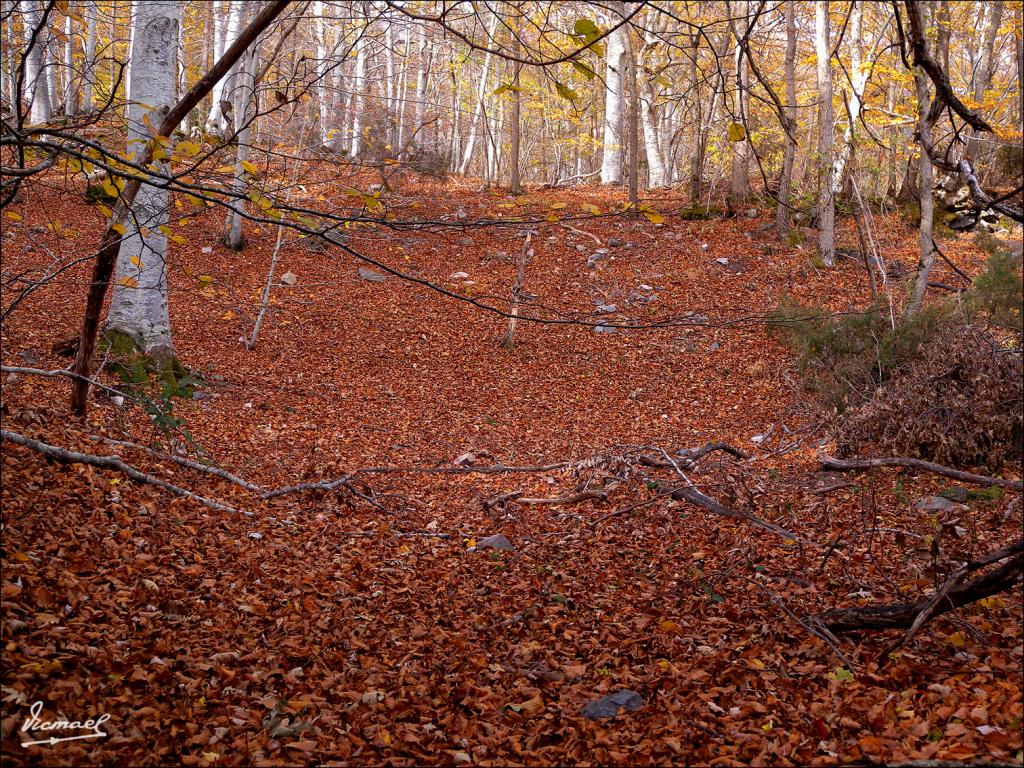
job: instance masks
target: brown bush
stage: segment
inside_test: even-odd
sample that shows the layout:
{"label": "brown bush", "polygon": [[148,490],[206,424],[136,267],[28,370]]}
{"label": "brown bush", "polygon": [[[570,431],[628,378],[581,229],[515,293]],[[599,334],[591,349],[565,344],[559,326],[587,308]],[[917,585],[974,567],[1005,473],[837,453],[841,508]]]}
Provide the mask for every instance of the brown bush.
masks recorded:
{"label": "brown bush", "polygon": [[994,470],[1005,461],[1021,461],[1024,418],[1022,414],[1022,363],[1019,348],[1010,352],[988,332],[975,326],[946,326],[921,352],[920,356],[879,387],[870,400],[844,414],[839,421],[837,433],[840,455],[855,455],[862,443],[871,442],[884,452],[918,457],[953,466],[984,466]]}

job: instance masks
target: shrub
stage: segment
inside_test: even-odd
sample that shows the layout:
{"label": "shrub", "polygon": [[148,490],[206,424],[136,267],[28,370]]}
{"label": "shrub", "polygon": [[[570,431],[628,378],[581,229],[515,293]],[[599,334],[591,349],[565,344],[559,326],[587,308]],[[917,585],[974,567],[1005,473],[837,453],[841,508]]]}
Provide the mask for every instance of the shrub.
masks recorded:
{"label": "shrub", "polygon": [[997,468],[1005,461],[1021,461],[1024,414],[1022,410],[1022,361],[1019,353],[1007,349],[987,330],[974,326],[949,324],[922,350],[919,357],[897,372],[878,389],[871,400],[851,410],[840,419],[836,434],[840,455],[854,454],[862,442],[869,441],[894,454],[915,456],[945,464]]}
{"label": "shrub", "polygon": [[798,365],[805,388],[814,395],[826,409],[840,413],[869,399],[877,387],[916,357],[925,343],[935,335],[942,317],[942,308],[927,308],[911,318],[900,319],[893,328],[886,313],[881,308],[873,307],[861,312],[838,315],[784,300],[771,320],[773,326],[798,353]]}
{"label": "shrub", "polygon": [[964,299],[964,305],[969,317],[988,324],[1000,326],[1020,332],[1024,329],[1024,319],[1022,315],[1022,303],[1024,299],[1021,278],[1017,271],[1015,259],[1001,241],[991,236],[979,237],[979,243],[990,252],[984,273],[977,277]]}

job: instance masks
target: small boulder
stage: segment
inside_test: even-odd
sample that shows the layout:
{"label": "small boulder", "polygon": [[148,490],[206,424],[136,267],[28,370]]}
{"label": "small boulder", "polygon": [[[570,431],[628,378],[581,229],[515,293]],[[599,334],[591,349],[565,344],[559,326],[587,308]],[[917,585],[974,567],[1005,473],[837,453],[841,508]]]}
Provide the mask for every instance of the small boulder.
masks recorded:
{"label": "small boulder", "polygon": [[593,332],[601,334],[618,334],[618,328],[609,325],[603,321],[602,321],[593,326]]}
{"label": "small boulder", "polygon": [[477,543],[477,550],[487,549],[491,549],[503,551],[514,551],[515,548],[508,538],[502,534],[496,534],[485,538]]}
{"label": "small boulder", "polygon": [[951,500],[942,496],[933,496],[920,500],[915,504],[915,508],[920,511],[931,512],[947,511],[955,508],[959,505]]}
{"label": "small boulder", "polygon": [[628,712],[637,710],[644,706],[644,700],[639,694],[628,689],[621,689],[598,699],[590,701],[582,707],[582,716],[588,719],[597,719],[610,718],[616,716],[620,710]]}
{"label": "small boulder", "polygon": [[387,279],[387,275],[376,272],[372,270],[360,267],[357,270],[358,277],[363,280],[374,282],[382,282]]}
{"label": "small boulder", "polygon": [[469,274],[463,271],[459,271],[454,273],[450,276],[450,280],[455,281],[469,279]]}

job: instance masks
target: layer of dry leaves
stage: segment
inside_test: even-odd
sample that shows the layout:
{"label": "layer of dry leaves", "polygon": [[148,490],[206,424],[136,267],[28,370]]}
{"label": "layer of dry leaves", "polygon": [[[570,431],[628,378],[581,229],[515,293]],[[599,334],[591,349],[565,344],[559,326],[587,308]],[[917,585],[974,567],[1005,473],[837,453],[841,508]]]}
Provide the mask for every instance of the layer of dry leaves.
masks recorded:
{"label": "layer of dry leaves", "polygon": [[[256,765],[421,764],[825,764],[857,760],[1020,758],[1022,611],[1016,594],[937,619],[881,669],[874,660],[895,635],[868,636],[841,646],[853,669],[793,619],[830,606],[912,599],[929,590],[955,559],[995,549],[1019,534],[1021,513],[1008,496],[935,517],[912,504],[949,484],[896,471],[824,479],[813,458],[825,435],[801,401],[789,352],[758,323],[597,334],[585,326],[519,324],[513,350],[498,347],[506,321],[393,277],[380,284],[358,279],[355,260],[287,236],[279,274],[294,273],[296,285],[280,287],[254,352],[238,341],[251,329],[276,232],[254,229],[245,254],[230,253],[217,242],[220,214],[191,215],[170,272],[175,343],[184,363],[206,375],[202,400],[174,402],[192,437],[218,464],[268,488],[335,477],[368,466],[448,466],[468,452],[477,464],[576,461],[626,444],[678,449],[723,439],[755,454],[752,463],[709,457],[692,476],[711,495],[798,531],[824,547],[799,547],[695,507],[662,500],[589,526],[608,512],[652,497],[641,481],[615,484],[607,501],[565,506],[483,506],[501,492],[549,498],[573,491],[582,473],[359,475],[353,492],[305,493],[264,502],[237,487],[127,449],[124,460],[250,513],[224,514],[87,466],[54,464],[29,449],[3,444],[3,746],[11,764]],[[594,315],[595,302],[616,304],[632,322],[693,312],[721,321],[765,314],[787,293],[840,310],[863,305],[868,287],[861,267],[847,260],[827,274],[763,228],[771,217],[685,222],[669,213],[683,202],[667,194],[654,202],[666,224],[612,217],[573,223],[577,229],[629,242],[595,275],[585,267],[595,241],[551,221],[540,224],[524,286],[541,305]],[[455,230],[353,230],[350,245],[404,270],[473,297],[508,297],[520,243],[513,228]],[[68,421],[66,382],[21,375],[4,380],[3,428],[79,450],[107,453],[90,433],[167,447],[143,413],[94,392],[88,425]],[[24,196],[20,222],[4,221],[4,275],[49,263],[46,251],[81,252],[97,240],[99,219],[58,184]],[[417,182],[397,186],[395,216],[432,219],[533,213],[581,214],[585,204],[612,210],[612,192],[537,190],[521,205],[503,194]],[[76,333],[88,276],[85,264],[32,295],[2,328],[4,365],[66,366],[50,346]],[[49,717],[110,713],[106,739],[23,749],[19,727],[36,699]],[[646,705],[610,720],[583,720],[583,704],[622,687],[640,693]],[[887,260],[914,265],[915,235],[894,217],[876,220]],[[968,273],[977,273],[983,257],[965,238],[943,248]],[[512,540],[514,552],[476,550],[475,543],[498,532]],[[601,465],[584,478],[601,483]]]}

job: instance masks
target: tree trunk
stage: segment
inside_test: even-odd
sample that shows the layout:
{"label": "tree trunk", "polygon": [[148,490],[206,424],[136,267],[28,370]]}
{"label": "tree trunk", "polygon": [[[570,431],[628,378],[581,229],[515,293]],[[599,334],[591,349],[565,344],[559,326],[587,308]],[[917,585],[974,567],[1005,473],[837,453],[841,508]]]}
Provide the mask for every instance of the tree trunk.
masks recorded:
{"label": "tree trunk", "polygon": [[86,2],[85,11],[87,18],[87,34],[85,47],[83,55],[83,75],[82,108],[86,113],[90,113],[94,110],[93,99],[93,91],[95,76],[95,54],[98,12],[94,4]]}
{"label": "tree trunk", "polygon": [[257,59],[260,46],[258,42],[251,46],[238,62],[234,78],[233,112],[238,122],[238,132],[233,184],[235,197],[230,203],[225,222],[225,245],[232,250],[240,251],[245,245],[242,229],[245,209],[248,172],[245,167],[250,152],[251,144],[252,124],[256,117],[256,88],[255,75],[257,71]]}
{"label": "tree trunk", "polygon": [[639,154],[638,147],[640,102],[638,90],[638,82],[634,51],[631,38],[626,27],[627,30],[624,35],[626,42],[626,55],[628,84],[630,92],[630,110],[628,128],[628,145],[629,179],[628,185],[629,199],[634,215],[639,215],[638,202],[639,176]]}
{"label": "tree trunk", "polygon": [[[985,22],[984,34],[979,44],[976,67],[972,73],[973,87],[973,97],[975,104],[975,108],[984,101],[985,93],[989,87],[995,68],[992,63],[992,57],[995,41],[1001,21],[1003,10],[1003,0],[987,3],[984,10]],[[980,148],[979,132],[972,130],[964,153],[963,158],[973,163]],[[948,25],[948,9],[944,20]],[[950,71],[947,65],[946,72]]]}
{"label": "tree trunk", "polygon": [[[521,139],[520,112],[521,108],[520,85],[521,63],[517,61],[513,63],[511,103],[509,120],[510,130],[510,156],[509,160],[510,176],[510,192],[515,195],[523,192],[520,175],[520,149]],[[512,49],[515,56],[519,55],[521,49],[519,35],[518,17],[516,15],[512,30]]]}
{"label": "tree trunk", "polygon": [[419,25],[418,55],[413,125],[413,142],[420,147],[424,144],[421,134],[425,121],[425,116],[429,70],[427,46],[427,25],[424,23]]}
{"label": "tree trunk", "polygon": [[795,7],[795,0],[787,0],[785,7],[786,30],[785,77],[786,99],[786,119],[788,130],[784,137],[785,145],[782,171],[780,180],[776,218],[776,227],[779,238],[783,238],[788,234],[790,219],[790,202],[793,172],[793,166],[796,148],[795,137],[797,125],[796,89],[795,82],[796,40]]}
{"label": "tree trunk", "polygon": [[366,43],[367,27],[364,22],[355,30],[358,37],[355,43],[355,70],[353,80],[352,113],[352,129],[350,154],[352,158],[358,158],[362,150],[362,120],[365,103],[364,95],[366,66]]}
{"label": "tree trunk", "polygon": [[[623,157],[625,124],[623,111],[624,95],[624,74],[626,51],[626,29],[624,25],[616,29],[606,38],[605,107],[602,168],[600,178],[602,184],[621,184],[623,180]],[[619,24],[625,15],[623,3],[619,0],[609,3],[612,12],[609,24]]]}
{"label": "tree trunk", "polygon": [[[159,187],[143,184],[136,195],[117,258],[116,279],[106,326],[107,335],[124,335],[142,352],[163,364],[173,362],[174,354],[168,309],[167,258],[167,237],[162,228],[168,225],[169,192]],[[131,91],[134,99],[129,108],[128,153],[139,159],[152,136],[148,124],[158,127],[172,106],[176,74],[175,57],[181,8],[178,0],[139,0],[134,17],[134,48],[136,59],[131,68]],[[168,172],[167,163],[161,163],[161,172]]]}
{"label": "tree trunk", "polygon": [[832,99],[832,85],[830,59],[830,25],[827,0],[815,0],[815,46],[817,61],[817,75],[819,106],[819,161],[823,170],[819,191],[819,229],[818,248],[820,257],[825,266],[832,267],[835,263],[834,220],[833,171],[834,118]]}
{"label": "tree trunk", "polygon": [[[47,63],[47,30],[40,29],[35,39],[25,56],[25,95],[28,103],[29,119],[30,124],[41,124],[49,122],[51,115],[51,105],[47,79],[43,70]],[[32,44],[32,35],[42,23],[43,13],[41,0],[21,0],[24,11],[26,45]]]}
{"label": "tree trunk", "polygon": [[[730,142],[733,150],[732,157],[729,199],[730,203],[744,203],[749,199],[750,191],[749,173],[750,169],[750,141],[748,119],[749,70],[740,41],[741,30],[730,22],[736,42],[733,55],[735,71],[736,91],[733,109],[736,120],[743,124],[746,129],[742,140]],[[735,15],[746,18],[749,12],[748,0],[738,0]],[[751,33],[750,23],[744,18],[742,34]]]}
{"label": "tree trunk", "polygon": [[[212,95],[212,102],[206,128],[208,133],[222,139],[230,135],[234,129],[235,119],[230,111],[225,112],[224,105],[231,105],[233,100],[234,70],[220,80],[214,87]],[[228,0],[228,12],[222,50],[230,48],[241,32],[243,4],[242,0]],[[216,60],[220,58],[215,52]]]}
{"label": "tree trunk", "polygon": [[[661,139],[661,125],[662,109],[658,102],[658,85],[656,78],[657,68],[649,63],[663,32],[661,25],[647,31],[639,59],[647,76],[643,80],[643,87],[640,108],[643,127],[645,149],[648,168],[648,187],[659,188],[671,183],[666,170],[665,154]],[[648,23],[659,24],[659,20],[668,18],[660,14]],[[632,58],[635,67],[636,56]]]}
{"label": "tree trunk", "polygon": [[63,103],[65,116],[76,116],[78,109],[78,98],[79,92],[76,86],[74,54],[74,39],[73,18],[68,14],[65,18],[64,67],[65,74]]}
{"label": "tree trunk", "polygon": [[929,78],[919,67],[915,67],[914,73],[918,99],[919,121],[919,132],[921,148],[919,162],[919,201],[920,209],[918,273],[911,302],[907,311],[908,315],[916,314],[922,307],[930,272],[934,264],[933,229],[934,206],[933,189],[933,166],[924,147],[931,144],[931,122],[928,117],[930,105]]}
{"label": "tree trunk", "polygon": [[474,110],[471,120],[466,146],[458,170],[459,175],[465,175],[468,171],[479,130],[479,125],[484,113],[488,79],[492,55],[490,51],[491,40],[493,40],[498,20],[498,14],[492,14],[488,35],[488,51],[484,57],[478,92]]}
{"label": "tree trunk", "polygon": [[837,196],[845,183],[850,158],[854,148],[855,132],[862,108],[864,90],[871,71],[871,65],[863,65],[862,21],[864,6],[863,0],[855,0],[851,6],[849,35],[851,55],[850,67],[852,92],[849,102],[848,124],[843,137],[843,142],[836,156],[832,173],[832,197]]}

